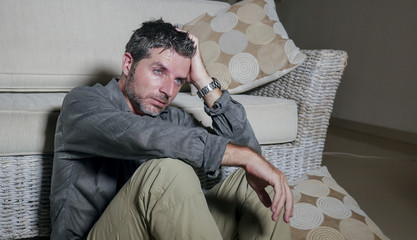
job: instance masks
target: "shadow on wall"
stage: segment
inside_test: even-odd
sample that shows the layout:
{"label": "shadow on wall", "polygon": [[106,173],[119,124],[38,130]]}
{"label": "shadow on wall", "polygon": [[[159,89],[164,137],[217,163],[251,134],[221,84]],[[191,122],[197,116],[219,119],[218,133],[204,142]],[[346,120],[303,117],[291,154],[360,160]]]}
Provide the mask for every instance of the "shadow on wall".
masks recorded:
{"label": "shadow on wall", "polygon": [[[60,108],[56,108],[51,111],[48,115],[47,125],[45,129],[45,140],[43,149],[43,153],[48,154],[52,154],[54,151],[54,142],[56,123],[60,113]],[[107,84],[111,79],[120,77],[113,72],[107,71],[104,69],[98,69],[95,73],[91,74],[91,77],[87,77],[85,81],[83,86],[92,86],[98,83],[103,85],[103,86]]]}
{"label": "shadow on wall", "polygon": [[[46,126],[44,134],[45,134],[43,149],[43,153],[41,156],[41,177],[42,179],[40,187],[40,198],[38,210],[38,214],[39,236],[49,236],[51,228],[50,213],[50,203],[49,198],[53,164],[54,142],[55,135],[56,125],[60,112],[60,108],[56,108],[49,112],[47,119]],[[115,75],[105,70],[101,70],[93,74],[91,78],[86,81],[86,86],[92,86],[98,83],[105,85],[112,79]],[[48,237],[39,237],[37,238],[29,238],[32,239],[40,240],[43,239],[48,239]]]}

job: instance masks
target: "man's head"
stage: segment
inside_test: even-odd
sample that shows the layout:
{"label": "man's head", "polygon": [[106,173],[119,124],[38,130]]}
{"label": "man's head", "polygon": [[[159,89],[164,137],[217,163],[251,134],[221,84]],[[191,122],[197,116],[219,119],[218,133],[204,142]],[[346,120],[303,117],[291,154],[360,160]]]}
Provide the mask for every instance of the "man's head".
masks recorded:
{"label": "man's head", "polygon": [[128,104],[133,113],[141,115],[148,114],[146,115],[156,116],[170,103],[177,94],[183,83],[187,80],[190,69],[191,59],[196,52],[196,48],[186,32],[178,31],[175,26],[161,20],[157,20],[143,23],[142,27],[138,29],[134,32],[126,46],[126,51],[123,58],[123,73],[119,83]]}
{"label": "man's head", "polygon": [[194,42],[189,38],[187,33],[182,31],[178,31],[176,27],[169,23],[165,22],[161,19],[160,20],[144,22],[139,29],[135,30],[125,48],[125,52],[130,53],[133,58],[135,63],[145,58],[149,57],[150,50],[155,48],[172,49],[180,55],[186,57],[190,58],[194,56],[196,49],[194,46]]}

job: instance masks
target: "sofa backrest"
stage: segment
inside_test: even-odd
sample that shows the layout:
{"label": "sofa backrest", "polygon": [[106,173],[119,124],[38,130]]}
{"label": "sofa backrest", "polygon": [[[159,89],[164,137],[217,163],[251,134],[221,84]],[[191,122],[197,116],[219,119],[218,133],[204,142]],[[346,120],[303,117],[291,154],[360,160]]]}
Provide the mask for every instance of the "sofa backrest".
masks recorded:
{"label": "sofa backrest", "polygon": [[0,5],[0,92],[65,92],[77,86],[84,85],[90,85],[95,82],[109,82],[109,76],[120,76],[122,59],[124,47],[133,31],[138,28],[143,21],[161,18],[175,24],[184,24],[206,12],[213,15],[218,11],[230,6],[226,3],[213,1],[193,0],[125,0],[121,1],[105,0],[18,0],[1,0]]}

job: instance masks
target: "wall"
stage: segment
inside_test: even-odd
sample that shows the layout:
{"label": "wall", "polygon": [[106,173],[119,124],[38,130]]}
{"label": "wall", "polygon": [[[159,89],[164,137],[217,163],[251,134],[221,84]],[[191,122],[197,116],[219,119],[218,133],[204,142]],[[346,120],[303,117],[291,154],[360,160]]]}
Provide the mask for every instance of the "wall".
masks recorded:
{"label": "wall", "polygon": [[301,49],[321,49],[326,48],[347,50],[349,57],[348,64],[339,89],[337,95],[332,116],[339,119],[416,134],[417,128],[417,1],[411,0],[390,1],[386,0],[364,0],[360,1],[338,0],[287,0],[276,2],[279,16],[289,35]]}

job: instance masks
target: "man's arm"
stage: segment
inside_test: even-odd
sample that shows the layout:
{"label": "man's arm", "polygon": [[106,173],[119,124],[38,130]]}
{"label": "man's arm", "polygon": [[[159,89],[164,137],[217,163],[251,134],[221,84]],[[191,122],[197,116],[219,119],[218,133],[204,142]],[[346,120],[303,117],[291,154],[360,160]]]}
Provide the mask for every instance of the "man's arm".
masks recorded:
{"label": "man's arm", "polygon": [[[224,166],[236,166],[241,167],[245,170],[247,179],[250,186],[254,189],[262,203],[267,207],[269,207],[273,213],[272,218],[275,222],[283,206],[285,210],[284,220],[288,223],[293,211],[293,197],[285,176],[281,171],[276,168],[258,153],[247,147],[240,146],[229,143],[226,148],[221,164]],[[197,38],[190,34],[197,47],[196,55],[192,59],[191,64],[190,81],[199,91],[213,81],[208,74],[203,64],[199,48],[199,43]],[[212,108],[217,100],[222,96],[221,90],[216,88],[204,96],[205,104],[210,108]],[[265,188],[268,186],[272,186],[275,193],[272,202]]]}
{"label": "man's arm", "polygon": [[[224,97],[221,89],[216,88],[203,96],[206,108],[205,107],[206,113],[213,119],[213,128],[217,135],[230,139],[232,143],[239,145],[247,146],[258,153],[261,153],[261,149],[248,120],[247,121],[246,113],[242,105],[230,98],[230,95]],[[196,48],[196,53],[191,61],[191,68],[189,76],[189,80],[199,91],[214,81],[212,79],[209,75],[203,63],[199,46],[199,42],[198,38],[189,33],[190,38],[194,41]],[[224,98],[231,100],[223,101]],[[223,97],[222,101],[217,102]]]}
{"label": "man's arm", "polygon": [[[262,203],[267,207],[269,207],[273,213],[272,218],[275,221],[278,217],[282,208],[285,208],[284,220],[288,223],[293,213],[293,196],[286,179],[286,175],[276,168],[263,157],[249,148],[230,144],[228,144],[222,160],[221,165],[226,166],[236,166],[241,167],[245,170],[247,179],[250,186],[254,189]],[[275,193],[272,202],[265,188],[268,186],[272,186]]]}
{"label": "man's arm", "polygon": [[[196,47],[196,51],[195,55],[192,59],[191,63],[190,80],[189,78],[190,83],[194,85],[198,90],[200,90],[211,83],[213,81],[207,72],[201,58],[201,55],[199,47],[199,43],[198,38],[189,33],[190,38],[194,41]],[[203,96],[206,105],[210,108],[212,108],[217,100],[222,96],[222,91],[216,87],[215,89]]]}

